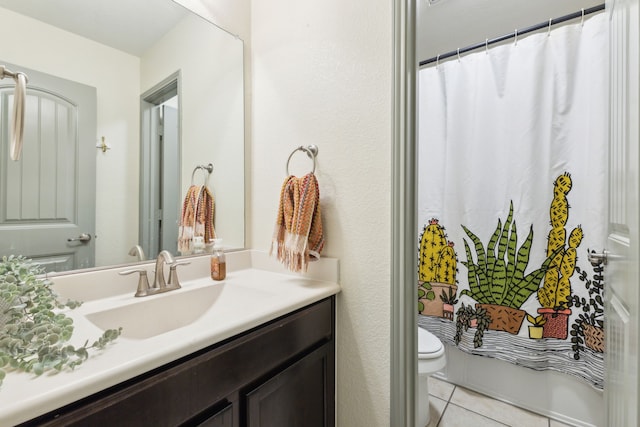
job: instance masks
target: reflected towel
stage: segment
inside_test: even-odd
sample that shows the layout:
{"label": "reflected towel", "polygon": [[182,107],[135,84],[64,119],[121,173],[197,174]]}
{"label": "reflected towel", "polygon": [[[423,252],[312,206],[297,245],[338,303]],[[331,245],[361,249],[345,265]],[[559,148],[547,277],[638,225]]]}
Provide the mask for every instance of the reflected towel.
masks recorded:
{"label": "reflected towel", "polygon": [[319,259],[324,245],[324,240],[319,199],[319,189],[317,179],[312,172],[300,178],[291,175],[285,179],[281,189],[279,208],[270,253],[276,250],[278,260],[284,264],[289,270],[296,272],[307,270],[308,262]]}
{"label": "reflected towel", "polygon": [[214,199],[209,189],[205,186],[201,186],[191,185],[188,190],[183,203],[181,217],[179,226],[178,249],[182,254],[188,254],[192,252],[192,245],[193,237],[200,236],[204,237],[204,242],[207,243],[212,239],[216,238],[214,223]]}

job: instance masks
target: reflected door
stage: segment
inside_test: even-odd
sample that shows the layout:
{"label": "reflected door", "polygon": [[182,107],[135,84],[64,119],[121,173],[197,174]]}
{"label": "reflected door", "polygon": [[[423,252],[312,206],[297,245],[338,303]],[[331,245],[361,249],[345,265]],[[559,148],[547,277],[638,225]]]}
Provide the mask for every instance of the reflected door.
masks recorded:
{"label": "reflected door", "polygon": [[9,126],[13,103],[13,83],[0,86],[1,145],[0,150],[0,255],[19,254],[35,260],[48,271],[61,271],[95,266],[95,190],[96,130],[96,92],[94,88],[15,65],[6,64],[13,69],[24,71],[29,76],[25,115],[24,141],[21,159],[16,162],[9,160]]}
{"label": "reflected door", "polygon": [[139,243],[149,258],[155,258],[161,250],[167,250],[173,254],[177,254],[178,224],[181,210],[180,189],[180,161],[181,153],[180,130],[180,118],[179,75],[175,74],[141,96],[141,163],[140,186],[140,226]]}
{"label": "reflected door", "polygon": [[180,164],[176,160],[180,158],[180,151],[178,129],[178,109],[168,105],[162,105],[162,128],[160,170],[160,187],[159,191],[161,204],[159,208],[162,213],[159,222],[159,239],[161,243],[160,250],[164,249],[168,250],[173,254],[177,254],[178,226],[180,211]]}

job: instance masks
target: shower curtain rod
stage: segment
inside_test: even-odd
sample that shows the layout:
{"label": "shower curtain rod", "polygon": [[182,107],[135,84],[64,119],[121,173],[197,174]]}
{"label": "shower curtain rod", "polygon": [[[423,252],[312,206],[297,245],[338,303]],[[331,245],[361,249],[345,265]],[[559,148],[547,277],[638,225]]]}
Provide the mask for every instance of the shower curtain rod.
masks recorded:
{"label": "shower curtain rod", "polygon": [[419,67],[442,60],[449,58],[494,44],[514,38],[518,36],[536,31],[564,22],[604,10],[605,8],[605,3],[557,18],[535,25],[492,39],[488,39],[484,42],[482,42],[439,55],[420,62]]}

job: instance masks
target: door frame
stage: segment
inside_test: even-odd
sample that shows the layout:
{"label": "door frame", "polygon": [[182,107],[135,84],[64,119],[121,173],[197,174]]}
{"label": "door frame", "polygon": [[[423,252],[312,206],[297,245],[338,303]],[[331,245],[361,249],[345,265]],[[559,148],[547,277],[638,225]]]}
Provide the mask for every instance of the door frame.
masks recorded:
{"label": "door frame", "polygon": [[[152,148],[151,142],[157,134],[157,119],[153,113],[153,109],[177,94],[178,98],[178,153],[177,161],[180,166],[182,162],[181,157],[182,134],[181,130],[182,116],[182,110],[180,104],[182,89],[181,72],[177,71],[143,93],[140,97],[141,122],[140,131],[140,179],[139,224],[139,237],[138,241],[148,256],[155,257],[160,250],[154,229],[154,220],[156,215],[152,208],[156,205],[156,191],[154,191],[156,179],[157,169],[153,164],[157,164],[157,153]],[[182,188],[181,183],[178,183],[178,188]]]}
{"label": "door frame", "polygon": [[416,76],[417,72],[416,51],[416,2],[411,0],[394,0],[393,5],[393,108],[391,220],[391,316],[390,425],[414,427],[416,418],[417,356],[417,329],[416,288],[412,285],[417,283],[417,257],[415,253],[415,238],[417,234],[416,205],[417,178],[416,149]]}
{"label": "door frame", "polygon": [[638,206],[637,191],[640,183],[638,174],[640,158],[638,148],[640,133],[637,120],[640,115],[640,68],[638,34],[640,30],[640,0],[605,0],[606,8],[610,21],[610,94],[609,219],[608,236],[605,248],[613,262],[604,269],[605,282],[605,396],[606,422],[610,425],[636,425],[640,417],[637,406],[639,389],[640,347],[638,343],[640,297],[637,289],[638,265]]}

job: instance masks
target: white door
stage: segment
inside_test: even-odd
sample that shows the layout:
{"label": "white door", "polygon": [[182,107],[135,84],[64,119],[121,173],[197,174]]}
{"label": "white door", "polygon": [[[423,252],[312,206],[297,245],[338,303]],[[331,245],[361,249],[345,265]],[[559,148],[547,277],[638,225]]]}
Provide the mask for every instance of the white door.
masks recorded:
{"label": "white door", "polygon": [[21,159],[16,163],[9,158],[9,124],[13,102],[13,84],[0,85],[0,140],[0,255],[19,254],[37,261],[48,271],[58,271],[95,266],[95,182],[96,130],[96,89],[91,87],[11,64],[5,64],[15,70],[24,71],[28,76],[23,149]]}
{"label": "white door", "polygon": [[609,180],[609,234],[607,240],[608,261],[605,270],[605,288],[606,366],[605,389],[607,408],[607,427],[625,427],[638,425],[638,400],[639,378],[638,374],[640,330],[639,323],[639,296],[640,274],[639,270],[640,214],[639,210],[640,182],[640,138],[639,129],[640,75],[639,71],[640,39],[640,0],[608,0],[606,6],[611,18],[610,36],[611,58],[610,88],[611,92]]}

